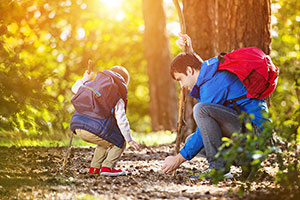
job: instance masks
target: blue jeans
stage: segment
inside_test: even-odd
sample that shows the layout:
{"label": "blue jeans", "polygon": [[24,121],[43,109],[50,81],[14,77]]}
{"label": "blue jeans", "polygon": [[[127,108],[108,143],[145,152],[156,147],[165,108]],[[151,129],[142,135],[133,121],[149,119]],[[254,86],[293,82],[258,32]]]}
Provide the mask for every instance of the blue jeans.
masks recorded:
{"label": "blue jeans", "polygon": [[[220,105],[216,104],[204,103],[197,103],[193,109],[193,113],[194,119],[201,133],[203,139],[204,147],[205,148],[201,149],[198,155],[206,157],[210,165],[209,168],[215,168],[219,169],[225,166],[225,161],[217,161],[215,157],[222,142],[221,138],[226,137],[230,138],[234,132],[240,131],[241,127],[241,123],[238,117],[238,112],[230,108]],[[185,140],[187,141],[192,137],[190,136]]]}

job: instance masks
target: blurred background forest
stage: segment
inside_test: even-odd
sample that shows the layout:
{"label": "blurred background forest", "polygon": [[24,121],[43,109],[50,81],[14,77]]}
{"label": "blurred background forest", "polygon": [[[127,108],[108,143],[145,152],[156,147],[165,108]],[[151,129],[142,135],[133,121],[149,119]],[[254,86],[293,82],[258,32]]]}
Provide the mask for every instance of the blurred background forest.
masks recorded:
{"label": "blurred background forest", "polygon": [[[133,131],[137,133],[150,133],[161,130],[173,131],[176,125],[177,111],[176,83],[170,78],[168,70],[170,60],[181,51],[175,44],[176,37],[180,31],[180,27],[175,9],[172,0],[163,0],[164,10],[144,10],[148,1],[133,0],[8,0],[0,2],[0,94],[0,144],[5,145],[13,141],[20,141],[28,138],[32,139],[58,141],[67,139],[70,134],[69,123],[74,110],[70,101],[72,97],[71,87],[77,79],[81,78],[87,67],[87,62],[90,58],[94,63],[94,71],[104,70],[116,65],[121,65],[126,67],[131,75],[128,97],[128,117]],[[299,107],[300,97],[300,1],[296,0],[272,0],[271,30],[272,40],[270,54],[274,63],[280,68],[280,76],[277,88],[271,99],[271,115],[279,131],[279,135],[290,141],[300,140],[300,111]],[[155,34],[149,36],[145,23],[151,30],[151,20],[147,19],[147,12],[160,16],[160,29],[163,35],[161,46],[155,46],[151,39],[160,36]],[[166,56],[166,66],[147,65],[147,57],[154,53],[147,50],[152,43],[155,52]],[[168,95],[155,95],[157,87],[164,91],[164,85]],[[152,78],[159,74],[159,80]],[[161,111],[166,108],[166,112]]]}

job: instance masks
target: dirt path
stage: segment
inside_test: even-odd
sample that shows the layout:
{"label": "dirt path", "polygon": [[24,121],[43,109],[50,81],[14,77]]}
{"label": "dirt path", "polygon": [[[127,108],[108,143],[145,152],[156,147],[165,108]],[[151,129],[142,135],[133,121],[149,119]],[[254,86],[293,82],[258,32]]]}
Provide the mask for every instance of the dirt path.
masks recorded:
{"label": "dirt path", "polygon": [[[154,147],[146,147],[141,151],[135,151],[132,149],[126,149],[117,167],[127,170],[127,176],[117,177],[113,178],[96,175],[89,175],[88,171],[94,148],[73,148],[71,157],[64,173],[60,169],[66,148],[43,148],[39,147],[25,148],[10,148],[0,147],[0,199],[237,199],[266,198],[258,194],[266,194],[265,186],[272,187],[271,182],[265,181],[257,184],[253,187],[256,192],[254,197],[251,193],[243,197],[239,197],[236,193],[237,189],[232,185],[232,181],[228,180],[222,182],[217,185],[213,185],[207,181],[200,181],[194,182],[190,181],[187,175],[189,171],[200,171],[207,168],[207,164],[205,160],[201,158],[197,158],[183,164],[177,172],[176,176],[162,174],[160,169],[165,157],[172,154],[175,145],[166,145]],[[232,172],[234,176],[238,176],[240,172],[238,168],[232,168]]]}

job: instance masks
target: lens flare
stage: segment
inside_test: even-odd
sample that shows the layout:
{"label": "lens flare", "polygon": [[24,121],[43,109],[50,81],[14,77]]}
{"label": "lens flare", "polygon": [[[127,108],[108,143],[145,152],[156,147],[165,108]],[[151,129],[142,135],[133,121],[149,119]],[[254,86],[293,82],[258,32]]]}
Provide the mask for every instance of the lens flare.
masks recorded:
{"label": "lens flare", "polygon": [[104,4],[108,7],[113,9],[114,8],[120,7],[122,4],[123,0],[100,0],[100,2],[102,2]]}

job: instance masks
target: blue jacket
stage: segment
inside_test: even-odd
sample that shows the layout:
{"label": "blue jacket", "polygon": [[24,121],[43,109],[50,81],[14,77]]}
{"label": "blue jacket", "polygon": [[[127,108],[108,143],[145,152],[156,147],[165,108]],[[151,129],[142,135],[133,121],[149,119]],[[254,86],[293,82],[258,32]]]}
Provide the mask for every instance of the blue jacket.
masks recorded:
{"label": "blue jacket", "polygon": [[75,108],[75,112],[71,120],[71,129],[75,134],[75,129],[82,129],[90,132],[96,135],[120,148],[124,145],[125,140],[117,124],[114,114],[113,109],[121,97],[125,103],[125,108],[126,110],[127,98],[127,88],[124,79],[118,74],[111,71],[105,70],[106,71],[99,72],[95,80],[87,82],[81,87],[71,101]]}
{"label": "blue jacket", "polygon": [[[204,62],[201,66],[200,72],[196,83],[191,91],[189,95],[194,98],[199,102],[210,103],[216,104],[223,105],[225,101],[239,97],[245,95],[247,91],[245,87],[235,74],[227,71],[218,71],[218,67],[219,61],[217,57],[214,57]],[[254,99],[246,98],[236,102],[242,112],[245,112],[254,116],[254,118],[250,120],[256,125],[263,129],[262,124],[264,121],[269,120],[262,114],[268,112],[268,109],[266,103],[263,99]],[[203,142],[201,134],[198,127],[196,131],[191,138],[180,151],[180,153],[187,161],[195,157],[203,146]],[[234,109],[234,106],[231,104],[226,106]]]}

